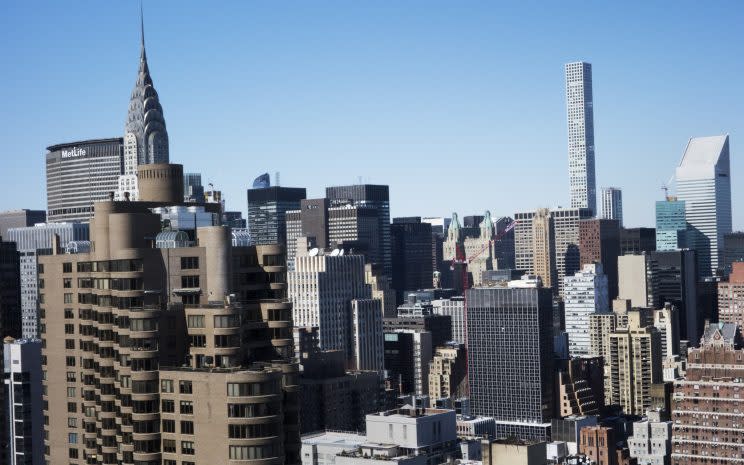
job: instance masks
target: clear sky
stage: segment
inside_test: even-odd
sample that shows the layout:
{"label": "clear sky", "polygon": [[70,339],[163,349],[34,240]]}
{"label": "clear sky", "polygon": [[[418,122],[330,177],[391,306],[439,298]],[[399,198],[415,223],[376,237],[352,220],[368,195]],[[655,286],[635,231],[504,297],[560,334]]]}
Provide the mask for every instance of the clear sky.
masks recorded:
{"label": "clear sky", "polygon": [[[281,172],[281,185],[307,187],[309,196],[323,197],[325,186],[366,182],[390,185],[392,216],[439,216],[477,214],[488,208],[496,217],[542,206],[569,205],[563,63],[581,60],[593,63],[597,185],[622,187],[626,226],[653,225],[654,201],[662,198],[661,186],[673,174],[689,136],[731,134],[734,228],[744,228],[744,151],[739,141],[744,137],[744,1],[611,2],[481,2],[407,1],[248,1],[220,2],[144,1],[148,62],[163,108],[169,134],[171,161],[200,173],[226,196],[228,209],[246,211],[245,190],[261,172]],[[79,1],[53,2],[4,0],[0,5],[0,162],[0,209],[45,208],[44,150],[50,144],[123,135],[129,96],[135,81],[139,54],[139,4],[135,1]]]}

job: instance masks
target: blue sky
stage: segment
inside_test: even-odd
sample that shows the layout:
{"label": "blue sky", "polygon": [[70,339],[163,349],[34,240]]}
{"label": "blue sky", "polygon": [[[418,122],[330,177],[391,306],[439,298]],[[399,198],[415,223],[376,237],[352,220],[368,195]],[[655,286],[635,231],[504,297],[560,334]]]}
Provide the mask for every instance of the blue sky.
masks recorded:
{"label": "blue sky", "polygon": [[[519,2],[387,1],[205,2],[149,1],[144,4],[148,61],[166,116],[172,161],[198,173],[225,193],[228,209],[245,211],[245,189],[259,173],[281,171],[281,185],[307,187],[309,196],[323,196],[325,186],[363,182],[389,184],[393,216],[476,214],[489,208],[496,217],[542,206],[568,205],[568,186],[563,63],[582,59],[593,63],[597,183],[623,188],[626,226],[653,225],[653,202],[662,197],[661,185],[671,176],[689,137],[727,133],[731,134],[734,228],[744,228],[744,166],[739,140],[744,134],[744,54],[744,2]],[[139,49],[139,4],[135,1],[3,1],[0,7],[0,49],[3,61],[0,90],[0,209],[45,208],[44,148],[54,143],[122,135],[130,93],[136,77]]]}

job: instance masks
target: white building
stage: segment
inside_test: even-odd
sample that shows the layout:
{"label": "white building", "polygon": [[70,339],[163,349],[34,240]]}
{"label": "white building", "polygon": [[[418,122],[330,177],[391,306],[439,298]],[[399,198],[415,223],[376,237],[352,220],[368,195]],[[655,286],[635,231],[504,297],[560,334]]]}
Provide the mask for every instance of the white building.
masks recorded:
{"label": "white building", "polygon": [[302,437],[302,465],[370,465],[374,464],[397,465],[421,465],[445,463],[449,457],[457,456],[458,446],[456,428],[456,413],[452,410],[404,408],[372,414],[366,416],[366,436],[329,432]]}
{"label": "white building", "polygon": [[589,208],[596,214],[595,150],[594,141],[593,108],[592,75],[592,64],[584,62],[574,62],[565,65],[567,113],[570,192],[571,208]]}
{"label": "white building", "polygon": [[621,189],[614,187],[602,188],[601,195],[601,218],[606,219],[618,220],[621,227],[623,223],[622,200],[622,193]]}
{"label": "white building", "polygon": [[495,434],[495,419],[491,417],[480,416],[458,415],[456,423],[457,431],[457,435],[461,437],[465,437],[488,436],[493,437]]}
{"label": "white building", "polygon": [[633,423],[633,436],[628,438],[628,445],[630,456],[637,459],[639,465],[667,465],[671,456],[671,445],[672,421],[660,421],[659,413],[655,411],[649,411],[645,420]]}
{"label": "white building", "polygon": [[59,238],[59,247],[64,248],[72,242],[89,240],[89,225],[85,223],[40,223],[30,227],[9,228],[6,239],[16,243],[20,256],[21,313],[22,317],[22,337],[26,339],[33,339],[38,337],[38,307],[39,281],[37,260],[39,255],[51,253],[52,245],[52,239],[56,234]]}
{"label": "white building", "polygon": [[[6,417],[2,420],[7,422],[8,437],[3,439],[8,445],[8,457],[10,465],[44,465],[44,425],[42,387],[41,352],[41,340],[23,340],[15,341],[11,338],[5,338],[3,350],[4,372],[4,391],[3,396],[6,408]],[[81,437],[76,439],[75,444],[84,441]]]}
{"label": "white building", "polygon": [[372,298],[371,286],[365,282],[364,256],[360,255],[340,255],[337,250],[328,255],[316,249],[311,254],[295,257],[295,271],[288,272],[288,296],[293,304],[293,315],[294,325],[300,327],[307,326],[318,327],[320,348],[324,350],[341,350],[345,352],[349,367],[359,370],[383,370],[383,348],[382,305],[380,300]]}
{"label": "white building", "polygon": [[464,299],[461,295],[447,299],[439,299],[431,301],[433,314],[450,316],[452,321],[452,340],[461,344],[466,344],[465,336],[464,303]]}
{"label": "white building", "polygon": [[678,200],[685,202],[685,214],[688,225],[688,246],[697,251],[699,273],[703,276],[714,276],[721,262],[721,251],[723,247],[723,235],[732,232],[730,160],[728,134],[719,136],[691,138],[688,143],[682,160],[675,172],[677,196]]}
{"label": "white building", "polygon": [[583,269],[574,275],[565,278],[564,292],[565,306],[565,326],[569,341],[569,353],[573,356],[590,355],[590,344],[589,315],[597,313],[609,313],[608,281],[603,272],[601,264],[585,264]]}

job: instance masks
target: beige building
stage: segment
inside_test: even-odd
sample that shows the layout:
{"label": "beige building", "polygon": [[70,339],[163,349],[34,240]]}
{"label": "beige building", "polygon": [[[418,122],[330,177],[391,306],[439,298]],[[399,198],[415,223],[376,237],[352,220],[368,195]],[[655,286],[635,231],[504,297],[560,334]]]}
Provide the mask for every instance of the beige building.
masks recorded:
{"label": "beige building", "polygon": [[468,261],[468,271],[472,276],[472,280],[473,286],[480,286],[483,282],[482,276],[484,271],[498,269],[495,251],[495,244],[494,240],[495,234],[494,224],[491,215],[490,211],[485,211],[483,220],[479,225],[480,233],[478,237],[468,237],[464,239],[464,244],[465,256]]}
{"label": "beige building", "polygon": [[555,249],[554,226],[550,210],[546,208],[541,208],[536,211],[532,221],[533,254],[534,274],[540,277],[544,287],[553,288],[557,286],[557,273],[554,259]]}
{"label": "beige building", "polygon": [[631,301],[632,307],[654,307],[653,284],[649,263],[650,256],[645,254],[640,255],[623,255],[618,258],[618,280],[619,288],[618,299],[626,299]]}
{"label": "beige building", "polygon": [[456,398],[467,394],[466,385],[467,381],[466,376],[466,364],[465,347],[461,344],[451,343],[446,346],[436,348],[435,353],[430,363],[428,379],[429,387],[429,395],[431,399]]}
{"label": "beige building", "polygon": [[547,463],[546,452],[546,443],[542,442],[529,442],[516,439],[485,439],[481,441],[482,465],[543,465]]}
{"label": "beige building", "polygon": [[50,464],[149,464],[180,465],[251,460],[252,464],[299,464],[299,425],[297,409],[297,367],[292,361],[291,305],[286,301],[285,254],[281,245],[233,247],[230,229],[222,226],[201,227],[191,232],[162,230],[160,217],[149,208],[183,204],[183,175],[179,165],[144,165],[139,168],[139,202],[98,202],[91,223],[91,253],[63,255],[57,247],[54,254],[40,258],[39,272],[45,283],[40,300],[46,462]]}
{"label": "beige building", "polygon": [[606,400],[607,404],[618,404],[622,406],[625,413],[633,415],[643,415],[651,406],[651,385],[662,381],[661,337],[658,329],[653,326],[641,324],[641,313],[632,311],[628,313],[628,325],[624,327],[619,327],[609,335],[609,357],[608,362],[610,369],[609,388],[609,396]]}

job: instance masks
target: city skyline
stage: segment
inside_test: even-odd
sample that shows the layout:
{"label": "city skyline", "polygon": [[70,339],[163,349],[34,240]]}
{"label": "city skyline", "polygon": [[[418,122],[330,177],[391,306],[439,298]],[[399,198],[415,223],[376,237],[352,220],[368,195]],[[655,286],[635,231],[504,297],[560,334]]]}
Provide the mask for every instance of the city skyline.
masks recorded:
{"label": "city skyline", "polygon": [[[682,33],[665,24],[652,33],[653,6],[646,9],[652,15],[635,26],[641,35],[628,51],[618,50],[600,33],[606,54],[564,32],[565,45],[545,44],[545,50],[508,49],[499,40],[516,36],[512,26],[501,32],[484,29],[498,12],[486,6],[479,11],[428,9],[412,4],[395,9],[378,6],[359,6],[337,12],[346,20],[344,27],[324,28],[323,8],[313,8],[310,17],[302,17],[302,6],[282,14],[281,36],[260,23],[278,21],[279,12],[260,6],[235,5],[237,19],[227,10],[183,11],[201,19],[172,24],[166,20],[167,5],[144,5],[149,64],[157,78],[162,104],[168,110],[173,162],[183,164],[187,172],[199,172],[225,194],[229,209],[245,211],[245,191],[256,174],[281,171],[284,186],[307,187],[309,197],[322,196],[324,187],[362,182],[391,185],[391,216],[467,214],[489,209],[498,217],[543,206],[569,206],[565,151],[566,130],[562,72],[563,64],[579,60],[593,63],[598,188],[613,185],[624,189],[626,226],[654,225],[654,201],[664,198],[660,186],[671,176],[690,137],[729,134],[732,140],[732,198],[737,199],[740,168],[736,158],[737,125],[744,102],[732,83],[743,63],[729,60],[715,73],[725,98],[695,80],[703,78],[673,58],[684,51],[684,41],[668,50],[668,69],[649,61],[657,42],[641,43],[657,33]],[[29,193],[21,206],[13,194],[19,183],[43,186],[44,147],[87,138],[120,137],[139,46],[139,12],[135,4],[59,9],[57,19],[105,14],[124,20],[101,24],[86,31],[69,30],[59,37],[28,40],[28,33],[17,28],[32,11],[19,4],[9,6],[3,21],[9,60],[26,78],[2,90],[8,111],[1,116],[7,152],[27,162],[3,169],[0,209],[39,208],[46,203],[42,188]],[[726,28],[719,24],[712,37],[696,43],[696,58],[708,67],[722,66],[718,40]],[[632,51],[649,44],[651,49],[636,57],[655,77],[641,81],[624,63]],[[488,63],[487,56],[501,62],[521,52],[522,81],[514,81],[513,70]],[[716,15],[718,6],[699,11],[699,21],[729,21]],[[330,167],[342,155],[353,155],[353,167],[324,168],[318,161]],[[631,100],[627,95],[641,84],[654,98]],[[259,60],[238,60],[241,50],[225,53],[246,38],[245,59],[255,54]],[[441,50],[458,70],[443,69],[434,58]],[[432,184],[453,188],[431,190],[424,204],[415,193]],[[453,181],[451,164],[465,155],[469,158]],[[241,17],[253,20],[244,31],[228,28]],[[744,214],[734,209],[734,230],[744,227]],[[66,72],[49,79],[50,66],[64,64]],[[213,115],[216,110],[224,120],[199,121],[198,114]],[[524,136],[536,129],[542,134],[524,146]],[[540,182],[541,189],[520,190],[525,182]],[[536,15],[535,23],[546,25],[548,10]],[[281,74],[294,65],[302,79]],[[680,71],[673,86],[661,81]],[[591,31],[599,31],[605,20],[598,17]],[[691,15],[684,5],[673,14]],[[444,37],[433,37],[440,27],[446,27]],[[536,163],[525,164],[525,157],[535,154]],[[398,9],[398,22],[385,16]],[[348,35],[356,41],[339,48]],[[530,106],[515,106],[525,96]],[[318,52],[316,62],[308,61],[312,51]],[[505,17],[519,12],[508,6]],[[303,43],[301,38],[314,38],[316,43]],[[619,34],[618,43],[632,39]],[[361,62],[363,74],[352,69]],[[736,32],[724,43],[735,43]],[[239,169],[222,170],[222,163]],[[732,3],[731,14],[742,8]],[[218,154],[204,156],[205,148]],[[353,26],[364,26],[360,35]]]}

